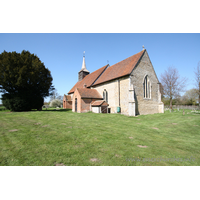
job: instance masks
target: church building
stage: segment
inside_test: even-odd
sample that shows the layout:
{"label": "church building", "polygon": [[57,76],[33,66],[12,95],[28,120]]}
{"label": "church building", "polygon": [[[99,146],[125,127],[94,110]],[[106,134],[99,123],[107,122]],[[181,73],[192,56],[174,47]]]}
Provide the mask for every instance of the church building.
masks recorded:
{"label": "church building", "polygon": [[134,116],[143,114],[164,113],[164,103],[161,101],[160,84],[146,49],[143,49],[142,51],[111,66],[107,65],[104,66],[91,73],[86,69],[85,56],[83,56],[83,60],[82,67],[78,74],[78,81],[68,93],[68,95],[64,95],[63,107],[70,104],[73,112],[86,112],[90,111],[98,113],[120,113],[125,115]]}

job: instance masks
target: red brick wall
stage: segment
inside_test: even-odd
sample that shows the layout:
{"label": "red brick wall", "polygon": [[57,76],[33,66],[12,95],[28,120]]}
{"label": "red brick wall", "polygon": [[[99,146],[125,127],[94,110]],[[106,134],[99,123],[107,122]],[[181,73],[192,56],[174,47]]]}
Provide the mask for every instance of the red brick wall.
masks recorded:
{"label": "red brick wall", "polygon": [[96,101],[98,99],[82,99],[77,89],[76,89],[73,96],[72,107],[72,111],[75,112],[75,98],[77,98],[77,112],[79,113],[83,112],[87,112],[90,111],[90,105],[92,101]]}
{"label": "red brick wall", "polygon": [[67,101],[66,97],[64,95],[63,102],[63,108],[66,109],[72,109],[72,101]]}
{"label": "red brick wall", "polygon": [[77,98],[77,112],[80,113],[81,111],[81,97],[77,89],[76,89],[73,96],[72,107],[72,111],[75,112],[75,98]]}
{"label": "red brick wall", "polygon": [[90,111],[90,104],[92,100],[93,99],[81,99],[81,112],[86,112]]}
{"label": "red brick wall", "polygon": [[63,108],[66,109],[72,109],[72,101],[63,101]]}
{"label": "red brick wall", "polygon": [[72,101],[67,101],[66,109],[72,109]]}
{"label": "red brick wall", "polygon": [[90,105],[92,101],[95,101],[99,99],[81,99],[81,112],[85,112],[92,111],[90,109]]}

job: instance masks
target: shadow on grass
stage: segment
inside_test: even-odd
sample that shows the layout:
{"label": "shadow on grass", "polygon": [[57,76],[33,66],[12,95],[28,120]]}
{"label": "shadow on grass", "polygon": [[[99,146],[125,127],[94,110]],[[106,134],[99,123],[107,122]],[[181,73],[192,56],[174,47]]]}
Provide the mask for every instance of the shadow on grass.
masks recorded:
{"label": "shadow on grass", "polygon": [[194,114],[198,114],[196,115],[200,114],[200,110],[199,112],[194,112]]}
{"label": "shadow on grass", "polygon": [[48,110],[43,110],[41,111],[48,112],[50,111],[53,112],[51,111],[56,112],[66,112],[67,110],[67,112],[72,110],[70,109],[57,109],[59,110],[53,109],[46,109]]}
{"label": "shadow on grass", "polygon": [[[58,109],[60,110],[52,109],[49,109],[45,110],[40,110],[46,112],[52,111],[50,112],[67,112],[72,110],[70,109]],[[4,111],[5,113],[5,111],[9,112],[7,111],[12,112],[34,112],[35,110],[35,112],[39,110],[35,109],[34,109],[26,111],[12,111],[5,108],[0,108],[0,111]]]}

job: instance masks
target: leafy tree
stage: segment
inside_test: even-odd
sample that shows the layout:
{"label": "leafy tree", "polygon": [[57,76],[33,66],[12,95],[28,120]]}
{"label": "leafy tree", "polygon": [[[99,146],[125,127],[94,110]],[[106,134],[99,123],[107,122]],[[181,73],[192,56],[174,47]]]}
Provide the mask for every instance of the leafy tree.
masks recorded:
{"label": "leafy tree", "polygon": [[35,109],[39,110],[42,106],[44,102],[44,98],[50,95],[54,89],[52,85],[52,81],[53,79],[50,72],[44,65],[36,55],[32,54],[28,51],[23,50],[20,55],[20,53],[12,52],[8,52],[4,51],[4,52],[0,54],[0,90],[3,94],[2,97],[2,101],[5,107],[14,111],[19,111]]}
{"label": "leafy tree", "polygon": [[186,85],[187,79],[185,78],[181,78],[179,74],[177,69],[174,67],[168,67],[167,71],[166,69],[164,73],[165,74],[161,74],[161,83],[163,87],[163,92],[167,98],[168,97],[170,100],[170,107],[172,110],[172,100],[180,97],[180,92],[183,92]]}
{"label": "leafy tree", "polygon": [[[178,105],[182,104],[180,99],[178,96],[176,99],[175,97],[172,101],[172,105]],[[162,100],[162,101],[164,104],[165,105],[170,105],[170,98],[166,97],[165,96]]]}
{"label": "leafy tree", "polygon": [[60,107],[62,105],[62,101],[58,99],[55,99],[50,102],[50,107]]}
{"label": "leafy tree", "polygon": [[187,90],[183,96],[182,99],[183,104],[188,105],[196,105],[198,101],[198,90],[194,88],[193,89]]}

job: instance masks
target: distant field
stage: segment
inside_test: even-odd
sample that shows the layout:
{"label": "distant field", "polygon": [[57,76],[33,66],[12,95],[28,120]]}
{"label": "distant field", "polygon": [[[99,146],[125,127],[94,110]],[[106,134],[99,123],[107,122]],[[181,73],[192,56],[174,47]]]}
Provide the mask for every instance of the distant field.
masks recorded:
{"label": "distant field", "polygon": [[30,166],[52,166],[57,165],[76,166],[100,165],[113,166],[128,166],[135,165],[140,166],[144,165],[146,166],[195,165],[200,166],[200,114],[185,110],[185,116],[182,110],[171,113],[167,111],[163,114],[146,115],[135,117],[129,117],[117,114],[72,113],[71,110],[60,109],[62,110],[43,109],[43,111],[19,112],[0,111],[0,165],[19,166],[17,165]]}

